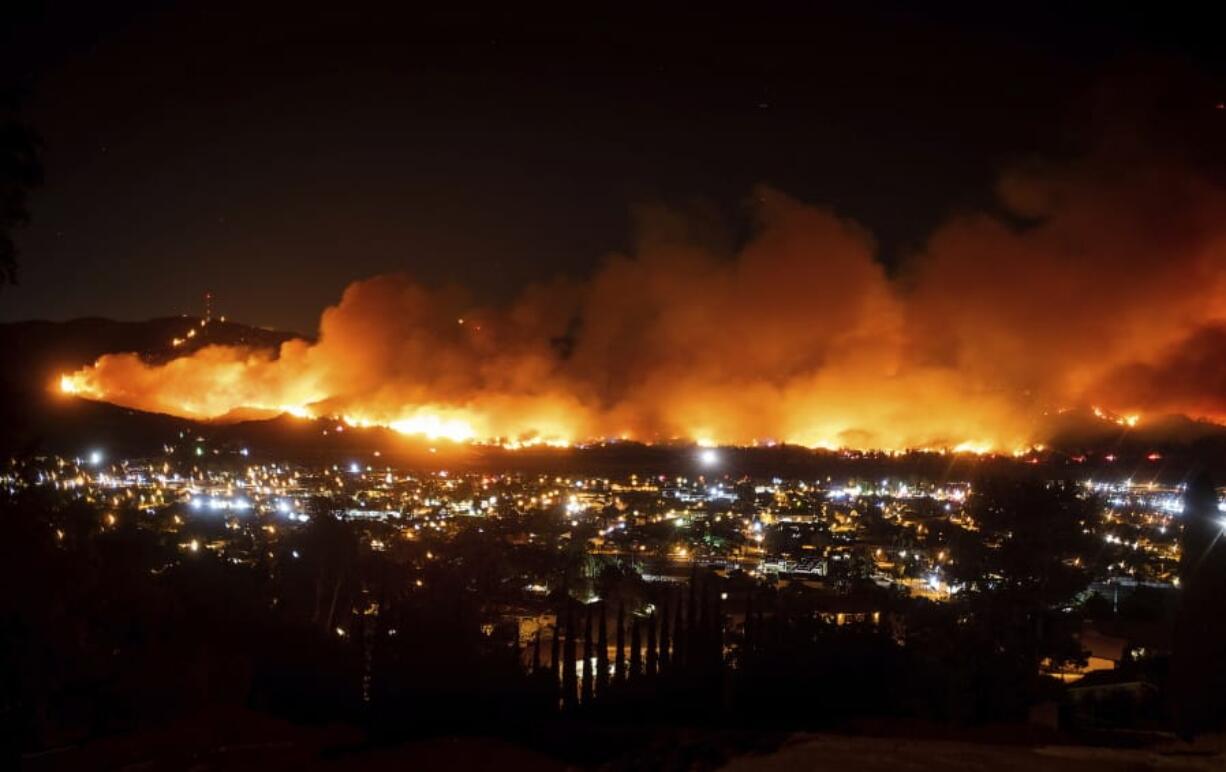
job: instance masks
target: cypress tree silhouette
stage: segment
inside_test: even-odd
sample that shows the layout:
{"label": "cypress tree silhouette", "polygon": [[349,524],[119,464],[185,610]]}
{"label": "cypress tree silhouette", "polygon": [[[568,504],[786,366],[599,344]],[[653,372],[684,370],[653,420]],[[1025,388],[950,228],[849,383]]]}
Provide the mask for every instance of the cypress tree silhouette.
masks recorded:
{"label": "cypress tree silhouette", "polygon": [[673,641],[672,663],[674,670],[680,670],[685,667],[687,654],[685,648],[687,632],[683,616],[685,605],[679,596],[676,603],[675,620],[672,637]]}
{"label": "cypress tree silhouette", "polygon": [[637,615],[633,617],[631,631],[630,671],[629,674],[631,680],[637,680],[642,674],[641,630],[639,617]]}
{"label": "cypress tree silhouette", "polygon": [[713,592],[712,647],[712,665],[720,678],[721,690],[721,707],[726,712],[731,711],[734,703],[733,684],[730,671],[726,666],[724,657],[725,627],[723,595],[717,584]]}
{"label": "cypress tree silhouette", "polygon": [[657,651],[657,623],[656,614],[653,612],[648,618],[646,625],[646,675],[653,678],[657,673],[658,660]]}
{"label": "cypress tree silhouette", "polygon": [[621,684],[625,682],[626,678],[625,635],[624,602],[619,602],[617,617],[616,644],[614,679],[616,683]]}
{"label": "cypress tree silhouette", "polygon": [[602,600],[599,605],[597,653],[596,694],[598,699],[606,698],[609,688],[609,670],[607,624],[607,610],[605,602]]}
{"label": "cypress tree silhouette", "polygon": [[745,612],[740,662],[743,668],[748,668],[754,657],[755,633],[754,616],[754,610],[752,592],[746,594]]}
{"label": "cypress tree silhouette", "polygon": [[670,651],[670,629],[669,622],[670,618],[668,601],[670,601],[667,595],[661,608],[660,619],[659,660],[659,672],[664,673],[670,669],[671,660]]}
{"label": "cypress tree silhouette", "polygon": [[759,652],[765,642],[765,631],[764,614],[761,601],[755,610],[754,633],[754,646]]}
{"label": "cypress tree silhouette", "polygon": [[564,651],[562,667],[563,699],[564,708],[571,711],[576,707],[578,694],[577,695],[576,650],[576,629],[572,604],[568,599],[567,603]]}
{"label": "cypress tree silhouette", "polygon": [[685,624],[686,628],[685,647],[685,662],[687,669],[693,668],[696,664],[697,639],[699,634],[699,626],[697,622],[697,602],[698,582],[697,567],[692,565]]}
{"label": "cypress tree silhouette", "polygon": [[699,636],[699,666],[706,671],[714,666],[714,616],[712,600],[712,583],[709,578],[701,586]]}
{"label": "cypress tree silhouette", "polygon": [[592,618],[592,604],[587,604],[584,635],[584,643],[582,669],[582,698],[583,704],[587,705],[592,702],[594,690],[592,667],[592,660],[594,656],[594,648]]}
{"label": "cypress tree silhouette", "polygon": [[532,656],[531,672],[535,675],[540,673],[541,667],[541,631],[539,626],[534,637]]}
{"label": "cypress tree silhouette", "polygon": [[561,684],[561,624],[562,618],[560,610],[555,615],[555,621],[552,627],[551,652],[550,668],[551,672],[551,685],[550,689],[555,709],[558,701]]}
{"label": "cypress tree silhouette", "polygon": [[1226,713],[1226,621],[1221,612],[1221,597],[1226,588],[1226,547],[1214,483],[1208,473],[1202,471],[1190,481],[1184,493],[1183,531],[1181,539],[1180,596],[1175,626],[1172,662],[1172,679],[1177,731],[1185,740],[1218,727]]}
{"label": "cypress tree silhouette", "polygon": [[517,668],[522,668],[523,664],[523,655],[518,634],[516,634],[511,643],[510,662]]}

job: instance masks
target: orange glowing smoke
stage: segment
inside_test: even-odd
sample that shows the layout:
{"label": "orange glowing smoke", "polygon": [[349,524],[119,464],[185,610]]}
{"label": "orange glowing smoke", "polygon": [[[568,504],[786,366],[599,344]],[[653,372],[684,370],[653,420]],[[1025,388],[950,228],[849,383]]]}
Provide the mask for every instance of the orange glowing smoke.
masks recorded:
{"label": "orange glowing smoke", "polygon": [[756,234],[745,247],[728,255],[704,246],[681,217],[660,215],[645,227],[634,255],[614,256],[587,282],[558,281],[528,288],[509,308],[467,308],[457,292],[428,290],[399,275],[355,282],[321,318],[318,342],[290,341],[275,352],[213,345],[162,365],[148,365],[132,354],[110,354],[61,381],[65,391],[140,409],[199,419],[222,419],[259,411],[342,417],[355,424],[381,424],[435,439],[565,443],[595,438],[690,439],[721,443],[784,442],[826,447],[1008,449],[1040,441],[1035,422],[1044,410],[1084,403],[1126,418],[1158,410],[1226,421],[1226,195],[1187,168],[1094,157],[1069,168],[1028,169],[1005,176],[999,196],[1010,217],[966,213],[937,228],[925,248],[891,277],[876,260],[872,237],[856,224],[766,188],[755,193]]}

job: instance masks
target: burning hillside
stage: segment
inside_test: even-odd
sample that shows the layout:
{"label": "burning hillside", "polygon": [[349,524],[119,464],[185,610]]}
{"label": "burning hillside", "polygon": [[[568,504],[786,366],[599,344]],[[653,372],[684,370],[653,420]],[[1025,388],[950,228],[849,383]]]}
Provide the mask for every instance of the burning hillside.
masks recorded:
{"label": "burning hillside", "polygon": [[999,187],[1001,211],[952,217],[897,272],[888,273],[876,257],[873,237],[857,224],[764,187],[754,194],[755,236],[731,255],[703,246],[679,219],[664,218],[643,230],[634,254],[613,256],[590,279],[533,285],[504,308],[472,308],[459,291],[428,289],[399,274],[355,281],[321,318],[317,343],[291,339],[275,350],[213,345],[157,365],[130,354],[110,354],[60,380],[66,392],[140,409],[203,420],[256,412],[341,417],[356,425],[382,424],[410,434],[466,440],[559,444],[604,437],[745,444],[778,441],[817,447],[1008,449],[1043,441],[1038,416],[1070,406],[1094,406],[1129,423],[1163,412],[1226,422],[1226,192],[1186,167],[1111,157],[1055,168],[1027,168],[1005,175]]}

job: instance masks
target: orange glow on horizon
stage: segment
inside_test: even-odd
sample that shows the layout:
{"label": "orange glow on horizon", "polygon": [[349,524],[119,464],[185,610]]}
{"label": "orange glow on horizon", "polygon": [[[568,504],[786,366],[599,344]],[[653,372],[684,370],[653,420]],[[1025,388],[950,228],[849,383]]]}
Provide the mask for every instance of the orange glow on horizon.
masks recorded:
{"label": "orange glow on horizon", "polygon": [[704,445],[788,444],[816,448],[881,450],[934,449],[958,453],[1012,453],[1048,442],[1041,416],[1064,405],[1090,405],[1098,419],[1130,430],[1153,417],[1174,414],[1226,423],[1226,397],[1220,387],[1226,351],[1226,192],[1188,168],[1094,157],[1058,168],[1014,170],[999,184],[1000,205],[1033,224],[1025,228],[988,212],[958,216],[937,227],[926,243],[894,276],[878,261],[874,239],[858,224],[765,187],[755,191],[757,232],[735,252],[714,248],[671,221],[645,228],[634,254],[613,256],[589,278],[530,286],[504,307],[474,308],[459,291],[428,289],[399,274],[355,281],[321,317],[316,342],[294,339],[273,350],[208,344],[209,329],[188,337],[206,345],[163,363],[149,364],[136,354],[112,353],[58,380],[62,393],[195,420],[228,421],[287,413],[306,418],[338,417],[356,426],[384,426],[414,437],[521,447],[574,444],[614,437],[649,443],[681,439]]}

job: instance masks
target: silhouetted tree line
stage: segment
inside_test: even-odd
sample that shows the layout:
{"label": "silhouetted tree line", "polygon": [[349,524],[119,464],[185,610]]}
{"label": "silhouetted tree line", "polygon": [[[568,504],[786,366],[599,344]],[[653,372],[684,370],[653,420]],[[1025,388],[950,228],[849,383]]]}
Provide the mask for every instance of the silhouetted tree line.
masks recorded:
{"label": "silhouetted tree line", "polygon": [[29,222],[28,200],[31,192],[40,186],[43,180],[40,140],[33,130],[21,120],[18,114],[19,100],[17,94],[4,90],[0,95],[0,286],[17,283],[18,271],[17,248],[13,238],[13,231]]}
{"label": "silhouetted tree line", "polygon": [[720,580],[713,575],[700,575],[697,570],[685,590],[668,589],[653,594],[654,603],[644,599],[628,612],[626,599],[618,600],[615,611],[605,599],[583,604],[567,595],[561,599],[556,616],[559,622],[553,636],[553,658],[547,667],[534,657],[533,673],[547,684],[553,705],[563,711],[614,717],[615,711],[606,709],[648,699],[655,700],[680,692],[692,681],[723,673],[727,665],[723,631],[727,623],[718,590]]}

